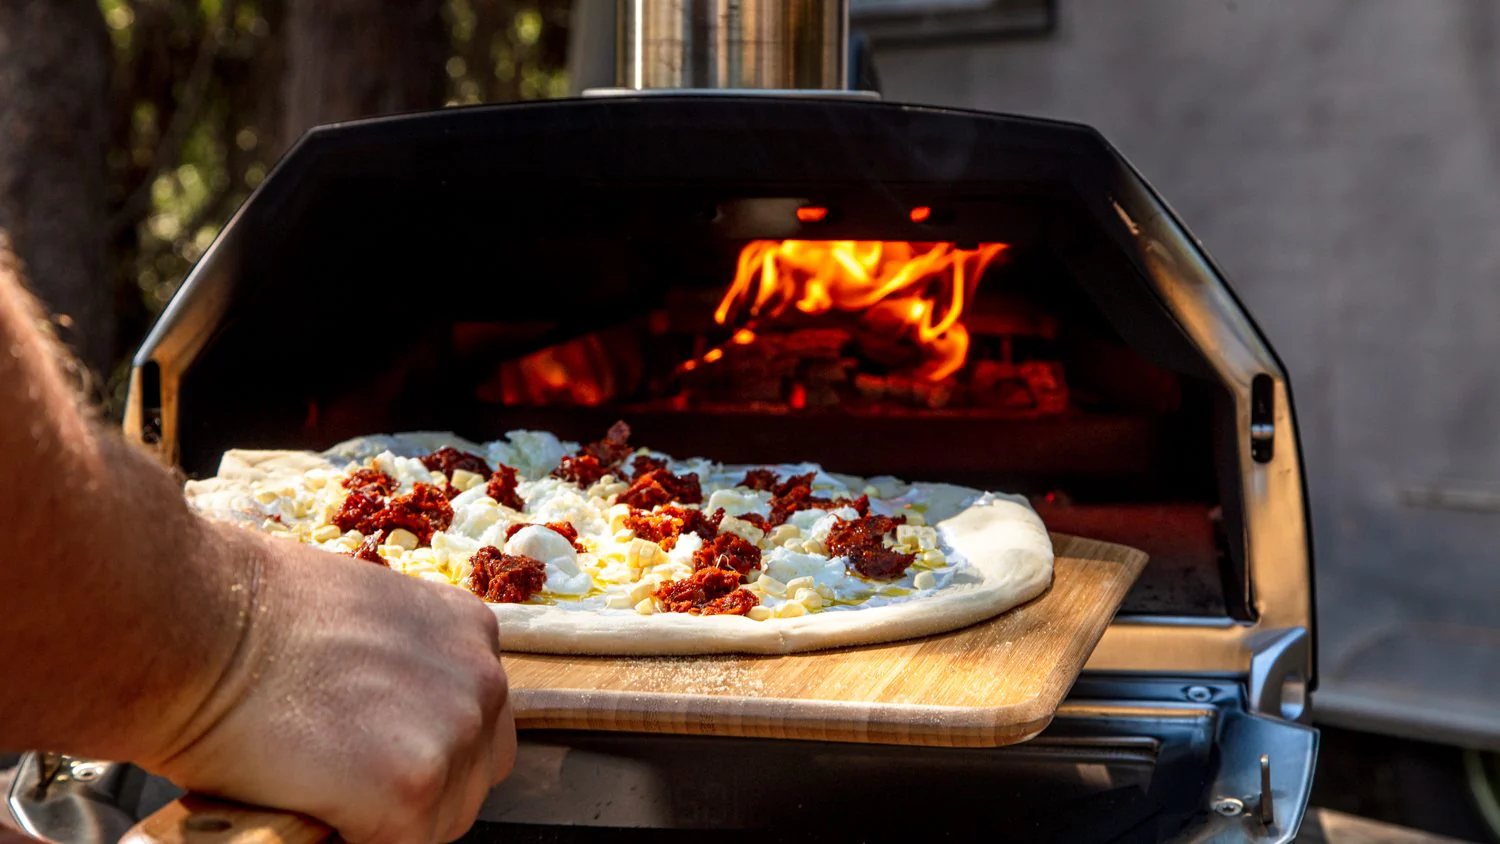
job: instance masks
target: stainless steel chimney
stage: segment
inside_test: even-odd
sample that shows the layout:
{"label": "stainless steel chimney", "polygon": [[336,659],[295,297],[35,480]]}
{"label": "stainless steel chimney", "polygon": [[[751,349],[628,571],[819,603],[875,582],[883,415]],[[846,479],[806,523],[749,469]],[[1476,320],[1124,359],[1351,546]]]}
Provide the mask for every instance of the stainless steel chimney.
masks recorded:
{"label": "stainless steel chimney", "polygon": [[846,90],[848,82],[848,0],[619,0],[617,19],[616,84],[623,89],[717,89]]}

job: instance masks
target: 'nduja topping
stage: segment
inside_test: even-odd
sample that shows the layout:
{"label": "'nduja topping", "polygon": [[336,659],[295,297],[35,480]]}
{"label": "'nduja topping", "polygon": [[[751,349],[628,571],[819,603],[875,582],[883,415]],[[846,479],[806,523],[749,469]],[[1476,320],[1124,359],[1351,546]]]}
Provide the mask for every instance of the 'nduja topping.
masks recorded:
{"label": "'nduja topping", "polygon": [[904,516],[898,517],[868,515],[852,520],[838,519],[829,531],[826,543],[831,556],[847,556],[848,566],[859,574],[872,579],[889,580],[900,578],[915,559],[914,554],[900,552],[884,546],[883,539],[906,521]]}
{"label": "'nduja topping", "polygon": [[362,468],[355,471],[342,481],[342,486],[352,493],[357,493],[372,498],[383,498],[393,494],[398,485],[390,475],[375,469]]}
{"label": "'nduja topping", "polygon": [[755,595],[739,587],[741,577],[736,571],[710,567],[699,569],[687,578],[665,582],[653,593],[665,611],[706,615],[747,615],[759,602]]}
{"label": "'nduja topping", "polygon": [[[447,528],[452,523],[454,512],[443,491],[434,485],[418,483],[409,494],[394,497],[383,503],[377,498],[358,490],[350,491],[331,520],[343,532],[354,530],[376,539],[376,544],[393,530],[405,528],[416,536],[420,545],[430,544],[433,533]],[[353,555],[363,559],[378,556],[363,549]],[[370,482],[360,486],[366,490],[376,488]]]}
{"label": "'nduja topping", "polygon": [[869,508],[868,494],[855,499],[843,498],[831,499],[813,496],[811,486],[816,473],[808,473],[789,477],[786,481],[780,481],[772,470],[764,469],[751,469],[738,484],[759,491],[766,491],[772,493],[770,518],[762,524],[757,520],[757,526],[765,529],[783,524],[796,512],[809,509],[831,510],[847,506],[853,508],[861,516],[867,515]]}
{"label": "'nduja topping", "polygon": [[598,482],[604,475],[610,474],[632,451],[628,443],[631,428],[622,421],[618,421],[609,430],[603,440],[582,447],[576,455],[563,457],[558,468],[551,472],[553,476],[586,488]]}
{"label": "'nduja topping", "polygon": [[421,463],[430,471],[439,471],[451,481],[455,470],[462,469],[479,475],[484,479],[488,479],[492,473],[486,461],[478,455],[462,451],[450,446],[445,446],[419,459]]}
{"label": "'nduja topping", "polygon": [[481,598],[496,603],[524,603],[544,587],[546,580],[545,564],[538,560],[527,556],[505,554],[493,546],[486,546],[479,549],[470,559],[473,569],[470,578],[470,589]]}
{"label": "'nduja topping", "polygon": [[417,483],[411,493],[391,498],[383,510],[374,516],[373,523],[376,529],[388,531],[403,528],[416,535],[419,545],[429,545],[434,532],[444,530],[451,525],[455,513],[443,491],[434,485]]}
{"label": "'nduja topping", "polygon": [[758,547],[736,534],[726,533],[719,535],[694,553],[692,560],[695,570],[714,568],[735,572],[743,583],[750,571],[761,568],[761,552]]}
{"label": "'nduja topping", "polygon": [[525,503],[517,491],[519,482],[517,470],[512,467],[500,464],[489,479],[486,489],[486,495],[503,506],[519,511],[524,511]]}
{"label": "'nduja topping", "polygon": [[665,611],[709,615],[745,615],[760,602],[754,594],[739,587],[750,571],[760,568],[760,549],[735,534],[720,534],[693,555],[694,572],[687,578],[665,582],[653,593]]}
{"label": "'nduja topping", "polygon": [[647,510],[676,501],[690,504],[699,503],[703,500],[700,481],[696,474],[677,475],[664,468],[656,468],[639,475],[627,490],[619,495],[616,501],[638,509]]}
{"label": "'nduja topping", "polygon": [[711,515],[700,509],[668,506],[652,512],[633,508],[623,521],[624,526],[640,538],[658,543],[663,550],[671,551],[683,534],[697,534],[705,543],[717,536],[725,511],[720,507]]}

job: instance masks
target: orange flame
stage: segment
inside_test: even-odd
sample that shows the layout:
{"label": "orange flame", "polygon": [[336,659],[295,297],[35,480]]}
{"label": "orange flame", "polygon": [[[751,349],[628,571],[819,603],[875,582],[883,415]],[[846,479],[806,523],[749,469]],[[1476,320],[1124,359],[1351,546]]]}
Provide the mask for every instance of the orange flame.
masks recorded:
{"label": "orange flame", "polygon": [[975,249],[961,249],[947,243],[925,244],[872,241],[753,241],[741,251],[735,278],[715,312],[715,321],[722,325],[747,312],[749,319],[776,319],[791,307],[810,315],[836,310],[896,317],[901,333],[909,332],[928,358],[917,374],[934,381],[945,379],[964,366],[970,339],[960,317],[984,270],[1007,246],[1003,244],[984,244]]}

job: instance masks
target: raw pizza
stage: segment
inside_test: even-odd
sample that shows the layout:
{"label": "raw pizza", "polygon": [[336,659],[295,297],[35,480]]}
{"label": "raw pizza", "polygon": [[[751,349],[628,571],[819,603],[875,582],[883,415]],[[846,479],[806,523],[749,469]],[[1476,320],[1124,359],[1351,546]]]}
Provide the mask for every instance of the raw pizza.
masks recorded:
{"label": "raw pizza", "polygon": [[217,477],[186,485],[189,502],[204,514],[473,592],[493,607],[505,650],[554,653],[657,655],[723,652],[783,653],[896,640],[956,630],[1033,599],[1049,586],[1054,555],[1045,527],[1023,498],[937,483],[905,483],[889,477],[863,479],[826,472],[816,464],[729,466],[702,459],[679,459],[628,444],[629,428],[620,422],[601,441],[582,446],[539,431],[513,431],[503,440],[476,445],[450,434],[418,433],[353,439],[323,453],[233,450],[225,454]]}

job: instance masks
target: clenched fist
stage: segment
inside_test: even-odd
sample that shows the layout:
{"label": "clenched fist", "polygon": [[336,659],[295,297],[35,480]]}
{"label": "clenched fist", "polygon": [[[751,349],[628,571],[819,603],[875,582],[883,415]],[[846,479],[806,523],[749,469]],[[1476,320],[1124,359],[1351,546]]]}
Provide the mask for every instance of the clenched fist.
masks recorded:
{"label": "clenched fist", "polygon": [[398,575],[380,566],[222,525],[207,526],[223,537],[230,556],[259,571],[258,582],[251,582],[247,617],[233,663],[169,748],[138,762],[187,788],[257,804],[297,810],[328,822],[351,842],[430,842],[456,839],[468,829],[489,789],[509,773],[516,753],[514,725],[499,657],[496,619],[480,600],[465,591]]}

